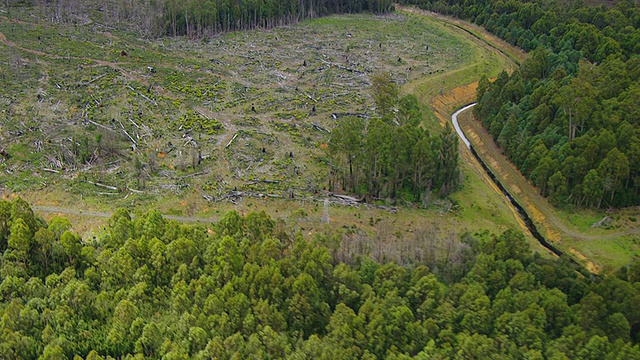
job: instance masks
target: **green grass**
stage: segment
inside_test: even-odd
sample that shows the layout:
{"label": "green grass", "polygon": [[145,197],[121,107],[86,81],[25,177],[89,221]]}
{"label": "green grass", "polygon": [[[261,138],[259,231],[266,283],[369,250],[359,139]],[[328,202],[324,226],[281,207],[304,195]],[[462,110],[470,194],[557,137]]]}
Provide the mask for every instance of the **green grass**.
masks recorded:
{"label": "green grass", "polygon": [[[454,67],[448,71],[430,76],[423,77],[407,85],[404,90],[408,93],[413,93],[420,99],[427,99],[461,85],[465,85],[479,80],[480,76],[485,75],[490,78],[495,77],[504,70],[512,66],[512,61],[508,58],[487,47],[481,46],[473,39],[469,38],[468,34],[455,31],[450,24],[448,30],[457,37],[458,42],[463,43],[462,48],[469,50],[459,57],[463,60],[462,64]],[[446,27],[445,23],[433,21],[435,25],[439,25],[442,28]],[[457,45],[456,50],[460,50],[460,45]]]}
{"label": "green grass", "polygon": [[[604,209],[593,209],[575,208],[571,206],[566,206],[557,210],[557,215],[566,223],[571,225],[576,230],[584,233],[599,234],[617,233],[628,229],[637,227],[640,223],[637,222],[640,217],[640,208],[634,207],[612,210]],[[596,223],[604,219],[605,217],[609,218],[606,224],[596,227],[592,226]]]}
{"label": "green grass", "polygon": [[527,241],[533,250],[545,256],[550,255],[528,231],[518,224],[517,215],[500,194],[491,189],[487,183],[489,179],[484,177],[471,167],[468,163],[461,160],[461,169],[464,180],[460,189],[451,195],[452,200],[459,204],[459,208],[453,216],[459,227],[464,229],[475,236],[483,237],[486,232],[496,234],[508,229],[518,229],[525,232]]}
{"label": "green grass", "polygon": [[[47,53],[43,55],[1,45],[0,60],[12,56],[28,60],[22,67],[1,70],[17,72],[21,77],[6,76],[0,79],[2,94],[0,105],[14,113],[12,120],[2,117],[3,133],[21,127],[20,121],[38,123],[43,130],[11,141],[27,154],[4,166],[13,166],[18,173],[12,179],[32,179],[24,185],[1,178],[0,185],[19,191],[37,205],[49,204],[102,211],[123,207],[143,211],[151,207],[173,215],[215,216],[231,208],[245,212],[263,208],[276,218],[299,218],[299,209],[305,210],[305,232],[323,228],[321,203],[299,198],[309,197],[326,186],[327,165],[320,144],[326,143],[328,135],[313,128],[312,123],[327,129],[334,127],[333,113],[362,113],[373,117],[369,75],[381,71],[391,72],[394,80],[424,99],[478,79],[480,73],[494,76],[508,65],[506,60],[438,20],[400,13],[387,16],[356,15],[332,16],[272,30],[258,30],[226,34],[197,42],[182,38],[142,41],[134,34],[114,30],[109,34],[87,27],[17,24],[10,22],[0,23],[0,31],[19,47]],[[484,238],[518,226],[510,209],[469,166],[463,164],[464,186],[451,197],[455,206],[447,213],[448,202],[432,202],[428,209],[402,208],[395,214],[376,208],[331,207],[332,226],[359,229],[370,234],[389,226],[406,231],[431,228],[438,237],[469,232]],[[44,153],[61,157],[74,139],[92,139],[109,134],[114,153],[90,164],[69,164],[57,174],[42,171],[42,167],[53,167],[46,158],[31,158],[33,140],[44,140]],[[298,200],[246,199],[238,205],[206,202],[202,195],[218,197],[234,188],[284,196],[293,188]],[[148,167],[157,152],[166,155],[154,159],[158,170],[144,176],[135,163]],[[193,169],[189,154],[193,149],[207,157]],[[119,187],[118,192],[98,187],[88,181]],[[138,140],[135,152],[122,128]],[[30,22],[37,20],[27,14],[13,14]],[[230,147],[224,147],[236,132],[238,136]],[[277,184],[268,184],[260,180],[282,180]],[[189,136],[198,144],[185,146]],[[435,119],[426,126],[435,129]],[[127,188],[145,191],[140,195]]]}
{"label": "green grass", "polygon": [[[206,161],[197,170],[218,174],[228,190],[244,185],[240,178],[260,178],[280,170],[278,161],[288,152],[296,153],[295,168],[307,170],[302,176],[287,178],[288,186],[322,188],[325,182],[318,174],[327,172],[327,166],[313,159],[325,156],[318,146],[327,141],[327,134],[318,132],[309,124],[314,123],[330,130],[333,126],[332,112],[372,114],[368,76],[377,71],[390,71],[400,84],[430,75],[435,77],[466,65],[474,56],[474,51],[461,37],[439,25],[415,16],[395,15],[386,16],[348,15],[311,20],[290,27],[225,34],[205,41],[194,42],[184,39],[162,39],[145,43],[124,32],[100,33],[89,27],[5,22],[0,29],[17,46],[39,53],[6,47],[18,57],[31,59],[21,81],[5,76],[2,86],[10,90],[6,95],[20,100],[11,104],[11,111],[22,120],[42,124],[42,133],[16,140],[28,146],[34,140],[44,140],[45,152],[59,155],[70,147],[68,139],[94,139],[105,131],[111,133],[114,155],[90,164],[65,164],[83,178],[94,182],[104,178],[113,180],[112,186],[125,187],[135,182],[129,170],[122,164],[112,177],[104,175],[105,163],[146,162],[150,153],[158,151],[169,154],[157,162],[160,169],[170,173],[189,162],[182,145],[187,137],[192,137],[197,151],[217,161]],[[175,184],[175,176],[150,175],[145,184],[152,189]],[[243,135],[226,151],[220,152],[221,144],[241,130]],[[255,150],[263,147],[273,156],[266,163]],[[188,185],[204,186],[204,177],[195,177]],[[132,153],[127,133],[139,139]],[[31,22],[35,19],[24,14],[13,14]],[[241,121],[248,116],[256,118],[251,124]],[[84,196],[91,196],[90,189],[80,188]],[[339,66],[355,69],[358,73],[349,73]],[[37,168],[52,164],[35,164],[23,159]],[[20,124],[8,122],[11,131]],[[255,161],[261,161],[259,166],[248,167]],[[264,185],[262,191],[274,190]],[[137,125],[147,126],[144,132]]]}
{"label": "green grass", "polygon": [[585,240],[573,241],[570,245],[584,255],[590,260],[602,266],[603,273],[610,273],[623,266],[628,264],[640,254],[640,239],[636,236],[625,236],[614,239],[600,240]]}
{"label": "green grass", "polygon": [[573,226],[577,230],[581,232],[591,232],[601,230],[593,227],[593,224],[601,220],[605,217],[611,215],[607,215],[605,211],[599,211],[587,209],[581,209],[569,210],[559,209],[558,214],[565,221]]}

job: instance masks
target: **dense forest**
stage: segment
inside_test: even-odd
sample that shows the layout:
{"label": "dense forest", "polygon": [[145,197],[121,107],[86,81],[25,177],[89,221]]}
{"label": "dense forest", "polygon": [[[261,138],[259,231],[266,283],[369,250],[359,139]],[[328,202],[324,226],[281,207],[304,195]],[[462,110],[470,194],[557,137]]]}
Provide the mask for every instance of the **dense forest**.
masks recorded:
{"label": "dense forest", "polygon": [[28,5],[37,6],[52,22],[73,23],[83,23],[89,21],[89,17],[98,16],[105,25],[134,29],[150,36],[168,35],[172,36],[183,35],[194,37],[210,36],[216,33],[260,27],[268,28],[295,23],[304,19],[332,14],[369,12],[376,13],[385,13],[392,10],[392,0],[239,0],[235,1],[225,0],[188,1],[178,0],[106,1],[84,0],[6,0],[6,4],[21,6]]}
{"label": "dense forest", "polygon": [[433,189],[440,195],[447,195],[457,187],[459,178],[458,161],[458,144],[457,135],[448,127],[438,135],[433,136],[421,126],[424,119],[418,100],[414,95],[399,96],[398,86],[393,82],[389,74],[385,73],[372,76],[372,92],[376,105],[376,111],[379,117],[373,118],[346,117],[338,119],[336,126],[333,130],[328,144],[332,170],[330,178],[330,189],[338,188],[370,199],[389,198],[428,202]]}
{"label": "dense forest", "polygon": [[502,74],[492,83],[483,78],[478,89],[478,105],[475,112],[504,152],[539,189],[541,193],[557,204],[569,203],[588,207],[640,205],[640,8],[637,1],[616,1],[614,6],[589,6],[580,2],[516,1],[461,1],[437,2],[417,0],[403,3],[418,4],[424,8],[460,17],[479,24],[513,44],[533,52],[527,61],[511,75]]}
{"label": "dense forest", "polygon": [[36,217],[24,200],[0,201],[0,355],[15,359],[127,358],[206,359],[284,358],[309,359],[361,358],[413,358],[424,359],[465,358],[640,359],[640,263],[636,262],[607,278],[595,278],[577,271],[566,259],[546,260],[531,254],[522,234],[511,230],[482,242],[467,234],[462,240],[472,249],[467,252],[463,271],[452,272],[448,264],[416,262],[403,266],[393,263],[379,264],[363,255],[346,264],[335,260],[340,248],[339,232],[306,237],[259,212],[243,216],[230,211],[217,224],[185,225],[166,220],[155,210],[134,218],[125,210],[117,210],[100,236],[84,240],[74,233],[71,222],[63,218],[52,218],[48,223]]}

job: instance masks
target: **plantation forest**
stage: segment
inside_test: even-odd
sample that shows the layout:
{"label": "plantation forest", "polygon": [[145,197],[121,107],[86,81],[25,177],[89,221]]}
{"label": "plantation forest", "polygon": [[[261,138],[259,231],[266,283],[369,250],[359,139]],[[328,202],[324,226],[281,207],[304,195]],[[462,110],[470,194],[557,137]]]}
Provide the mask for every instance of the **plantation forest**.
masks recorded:
{"label": "plantation forest", "polygon": [[[224,0],[188,1],[4,0],[0,5],[0,284],[0,359],[571,359],[614,360],[640,359],[640,232],[635,217],[640,201],[640,6],[637,0],[516,1],[456,0]],[[554,208],[547,214],[527,214],[507,190],[514,192],[449,125],[449,111],[475,100],[473,120],[489,133],[494,145]],[[604,269],[593,262],[598,255],[609,259]],[[559,217],[561,227],[545,227]]]}

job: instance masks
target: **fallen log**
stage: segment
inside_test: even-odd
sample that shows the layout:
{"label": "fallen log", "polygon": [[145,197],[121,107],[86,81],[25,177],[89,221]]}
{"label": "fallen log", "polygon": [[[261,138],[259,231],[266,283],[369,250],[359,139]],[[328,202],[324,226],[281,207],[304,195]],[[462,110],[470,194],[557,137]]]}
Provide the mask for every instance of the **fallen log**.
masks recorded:
{"label": "fallen log", "polygon": [[329,133],[330,131],[314,123],[311,123],[312,127],[319,131]]}
{"label": "fallen log", "polygon": [[124,133],[130,140],[133,144],[134,145],[133,150],[138,146],[138,144],[134,138],[128,133],[122,123],[118,120],[118,122],[121,128]]}
{"label": "fallen log", "polygon": [[106,188],[112,190],[120,190],[116,187],[107,185],[95,182],[92,182],[87,180],[87,183],[91,184],[95,186]]}
{"label": "fallen log", "polygon": [[359,203],[364,201],[364,197],[363,199],[359,199],[351,196],[336,194],[330,194],[333,196],[340,199],[347,201],[356,202],[354,203]]}
{"label": "fallen log", "polygon": [[610,225],[612,219],[608,216],[605,216],[604,218],[599,221],[596,222],[591,226],[595,228],[596,227],[606,226]]}
{"label": "fallen log", "polygon": [[96,122],[89,119],[86,119],[88,122],[102,128],[110,131],[115,132],[115,130],[109,127]]}
{"label": "fallen log", "polygon": [[225,147],[226,148],[227,148],[231,145],[238,135],[238,133],[236,133],[228,143]]}

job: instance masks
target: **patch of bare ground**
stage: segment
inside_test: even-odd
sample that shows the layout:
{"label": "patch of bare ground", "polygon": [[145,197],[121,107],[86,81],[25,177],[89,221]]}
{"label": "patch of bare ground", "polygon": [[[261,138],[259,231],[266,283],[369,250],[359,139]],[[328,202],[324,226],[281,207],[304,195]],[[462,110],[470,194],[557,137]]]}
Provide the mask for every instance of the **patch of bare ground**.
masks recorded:
{"label": "patch of bare ground", "polygon": [[[450,115],[456,108],[474,101],[478,82],[473,83],[458,87],[432,98],[429,102],[430,107],[443,127],[450,121]],[[459,147],[462,159],[469,164],[478,177],[480,177],[485,184],[495,192],[502,196],[502,192],[488,176],[476,158],[471,153],[461,142]],[[511,203],[505,199],[507,205],[519,227],[525,234],[530,235],[530,232]],[[472,134],[469,136],[476,136]]]}
{"label": "patch of bare ground", "polygon": [[429,102],[430,108],[431,108],[443,127],[449,122],[450,114],[457,108],[475,101],[478,83],[477,81],[470,84],[454,88],[444,93],[434,96]]}
{"label": "patch of bare ground", "polygon": [[573,248],[570,247],[566,249],[573,255],[581,261],[591,273],[599,274],[602,270],[602,268],[598,265],[588,259],[585,255],[581,253],[577,250]]}

